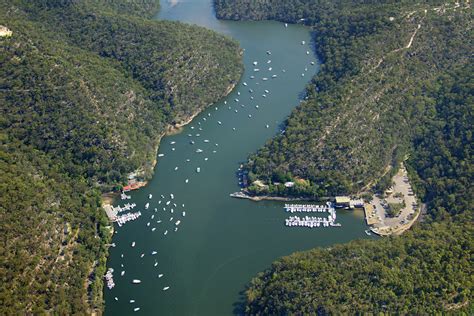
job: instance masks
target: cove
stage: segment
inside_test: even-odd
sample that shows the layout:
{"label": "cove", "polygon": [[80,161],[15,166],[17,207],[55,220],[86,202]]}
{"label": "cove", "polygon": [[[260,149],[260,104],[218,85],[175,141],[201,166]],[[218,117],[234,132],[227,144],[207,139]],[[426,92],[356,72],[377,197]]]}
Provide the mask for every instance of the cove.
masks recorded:
{"label": "cove", "polygon": [[[159,150],[159,156],[154,176],[146,187],[131,193],[132,199],[125,202],[136,203],[143,216],[116,229],[107,267],[114,268],[115,287],[111,290],[104,289],[106,315],[129,315],[139,306],[139,313],[149,315],[230,315],[239,313],[237,303],[251,278],[269,266],[277,258],[294,252],[366,237],[362,212],[338,210],[337,215],[342,227],[309,229],[283,226],[288,214],[284,212],[283,203],[272,201],[255,202],[231,198],[229,194],[240,190],[236,174],[239,165],[273,136],[281,132],[282,124],[301,99],[306,85],[318,70],[318,62],[311,47],[310,29],[301,26],[270,22],[242,22],[220,21],[215,18],[211,0],[182,1],[162,1],[160,13],[156,18],[173,20],[200,25],[237,39],[244,50],[245,69],[241,80],[229,95],[198,115],[181,133],[163,138]],[[141,280],[141,284],[132,284],[133,279]],[[147,209],[143,208],[147,202],[151,205]],[[125,203],[119,200],[114,205]]]}

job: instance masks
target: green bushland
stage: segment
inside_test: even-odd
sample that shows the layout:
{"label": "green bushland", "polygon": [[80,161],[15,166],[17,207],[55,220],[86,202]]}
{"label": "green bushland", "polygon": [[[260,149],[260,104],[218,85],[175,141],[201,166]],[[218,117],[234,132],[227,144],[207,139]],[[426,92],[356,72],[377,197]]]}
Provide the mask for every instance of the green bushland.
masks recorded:
{"label": "green bushland", "polygon": [[169,125],[180,122],[222,97],[229,86],[238,81],[242,68],[239,46],[235,41],[205,29],[173,22],[152,21],[147,19],[156,13],[159,1],[77,1],[59,0],[41,1],[1,0],[0,23],[14,32],[12,37],[0,39],[0,110],[0,180],[2,191],[0,202],[1,261],[0,310],[1,315],[34,314],[84,314],[103,310],[102,292],[108,243],[111,237],[109,224],[101,207],[101,193],[122,187],[131,171],[142,170],[145,178],[150,176],[160,137]]}
{"label": "green bushland", "polygon": [[262,180],[267,183],[298,178],[309,180],[304,187],[288,189],[273,185],[255,194],[304,195],[310,197],[354,193],[371,189],[382,190],[390,186],[399,162],[408,156],[406,164],[414,190],[428,207],[423,221],[403,235],[377,240],[359,240],[325,249],[316,249],[291,255],[278,260],[268,269],[252,280],[246,292],[244,307],[247,314],[280,314],[377,313],[426,314],[438,312],[473,313],[473,229],[474,173],[472,129],[474,100],[472,49],[472,11],[468,2],[442,1],[316,1],[294,0],[286,1],[214,0],[218,17],[230,19],[274,19],[291,23],[303,23],[313,28],[315,50],[324,65],[307,88],[308,99],[295,109],[287,121],[285,134],[277,136],[250,158],[246,166],[250,180]]}

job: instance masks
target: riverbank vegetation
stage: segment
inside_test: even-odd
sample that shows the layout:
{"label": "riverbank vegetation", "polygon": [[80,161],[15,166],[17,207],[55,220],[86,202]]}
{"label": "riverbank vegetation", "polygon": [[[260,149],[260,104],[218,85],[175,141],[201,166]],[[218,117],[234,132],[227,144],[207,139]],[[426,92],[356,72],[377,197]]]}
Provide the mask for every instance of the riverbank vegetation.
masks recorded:
{"label": "riverbank vegetation", "polygon": [[[284,133],[271,140],[257,153],[251,156],[246,166],[250,179],[269,184],[279,180],[305,179],[311,184],[297,192],[312,197],[362,192],[375,184],[380,191],[388,187],[400,161],[408,156],[406,165],[416,193],[427,205],[428,212],[424,217],[424,222],[402,236],[373,241],[357,241],[329,248],[294,254],[279,260],[252,281],[247,291],[246,310],[248,314],[314,314],[370,312],[412,313],[455,312],[472,310],[473,267],[469,261],[473,254],[472,208],[474,204],[472,142],[473,101],[472,26],[472,10],[468,1],[384,1],[376,3],[361,1],[236,1],[214,0],[218,17],[233,19],[273,19],[293,23],[303,23],[313,28],[315,49],[322,62],[321,72],[314,77],[307,89],[308,99],[295,109],[288,119]],[[278,185],[275,194],[290,195],[295,194]],[[275,186],[268,185],[269,190],[255,193],[271,194]]]}
{"label": "riverbank vegetation", "polygon": [[128,174],[138,169],[150,173],[160,136],[168,125],[184,120],[224,95],[228,87],[238,80],[242,67],[239,47],[235,41],[202,28],[171,22],[146,20],[157,12],[159,1],[134,1],[1,1],[1,23],[14,32],[11,37],[0,38],[2,81],[0,85],[1,106],[0,163],[0,176],[2,192],[0,204],[0,227],[2,234],[1,260],[0,311],[2,315],[29,314],[86,314],[103,307],[102,290],[108,241],[111,236],[108,222],[100,206],[100,192],[118,188],[125,183]]}

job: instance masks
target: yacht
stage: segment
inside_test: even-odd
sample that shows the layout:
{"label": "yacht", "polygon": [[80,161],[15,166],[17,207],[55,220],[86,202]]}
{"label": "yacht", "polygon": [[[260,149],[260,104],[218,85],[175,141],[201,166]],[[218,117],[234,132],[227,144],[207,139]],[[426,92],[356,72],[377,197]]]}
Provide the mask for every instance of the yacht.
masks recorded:
{"label": "yacht", "polygon": [[158,154],[158,157],[163,157],[165,155],[163,154]]}
{"label": "yacht", "polygon": [[134,284],[140,284],[141,282],[141,280],[137,279],[133,279],[132,282]]}

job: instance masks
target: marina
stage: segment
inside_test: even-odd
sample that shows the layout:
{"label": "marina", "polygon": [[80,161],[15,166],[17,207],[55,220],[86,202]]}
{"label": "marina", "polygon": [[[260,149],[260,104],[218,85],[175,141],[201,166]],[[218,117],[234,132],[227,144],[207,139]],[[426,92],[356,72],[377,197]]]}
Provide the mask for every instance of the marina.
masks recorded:
{"label": "marina", "polygon": [[[362,218],[349,211],[338,210],[334,225],[324,226],[331,214],[322,210],[328,205],[305,207],[315,210],[303,212],[282,211],[286,204],[295,204],[299,202],[282,200],[254,202],[247,199],[233,199],[228,194],[241,191],[235,171],[242,164],[270,138],[280,133],[283,122],[304,96],[305,84],[320,67],[313,54],[306,55],[311,39],[309,30],[300,25],[284,25],[274,22],[244,22],[218,21],[212,14],[212,2],[205,0],[183,1],[172,7],[165,1],[160,2],[162,7],[158,17],[202,25],[236,38],[244,50],[243,59],[245,70],[240,81],[235,83],[234,90],[198,115],[179,133],[163,137],[159,147],[159,161],[147,186],[127,194],[132,197],[125,202],[114,201],[116,212],[126,204],[136,204],[135,208],[115,215],[120,216],[139,211],[141,216],[121,226],[116,225],[113,240],[117,247],[111,248],[107,267],[127,272],[115,280],[115,287],[104,292],[106,305],[105,315],[129,315],[136,308],[145,315],[232,315],[241,293],[252,278],[278,258],[299,251],[360,238],[370,238],[363,232],[367,228]],[[284,225],[290,216],[298,216],[300,221],[307,222],[320,217],[320,229]],[[340,229],[321,229],[340,225]],[[307,68],[305,79],[299,76]],[[308,44],[302,47],[301,40]],[[309,201],[300,204],[311,205]],[[299,222],[294,217],[291,222]],[[143,208],[149,202],[148,209]]]}

